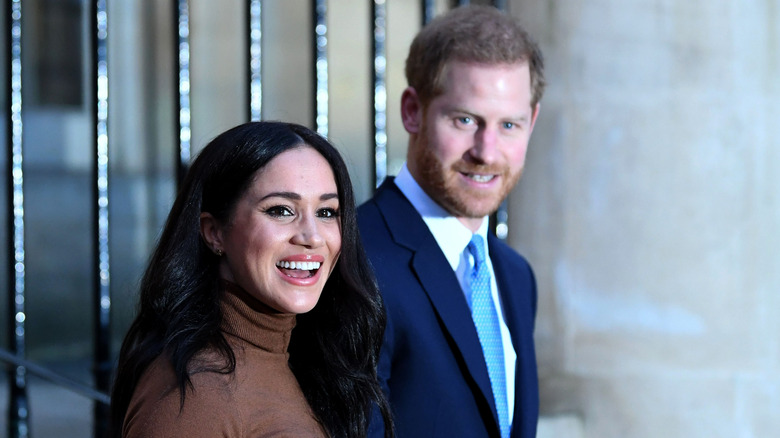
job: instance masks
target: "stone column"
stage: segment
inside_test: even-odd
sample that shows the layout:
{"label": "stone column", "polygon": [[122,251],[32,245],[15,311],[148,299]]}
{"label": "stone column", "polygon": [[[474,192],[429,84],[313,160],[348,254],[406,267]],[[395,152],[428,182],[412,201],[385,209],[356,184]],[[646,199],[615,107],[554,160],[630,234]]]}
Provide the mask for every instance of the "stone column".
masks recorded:
{"label": "stone column", "polygon": [[529,150],[525,174],[510,200],[510,243],[529,257],[537,273],[540,294],[536,332],[543,416],[565,416],[567,428],[574,419],[584,437],[774,437],[780,425],[780,216],[780,0],[734,2],[726,0],[682,2],[666,0],[636,2],[515,0],[510,3],[511,14],[519,16],[539,41],[546,56],[548,87]]}

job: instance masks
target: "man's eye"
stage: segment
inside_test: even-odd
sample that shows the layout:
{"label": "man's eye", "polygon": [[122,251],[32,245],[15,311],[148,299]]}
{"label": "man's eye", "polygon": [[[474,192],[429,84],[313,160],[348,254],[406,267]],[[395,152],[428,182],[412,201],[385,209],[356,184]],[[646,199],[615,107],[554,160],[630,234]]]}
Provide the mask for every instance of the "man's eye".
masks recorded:
{"label": "man's eye", "polygon": [[472,123],[472,118],[465,116],[461,117],[458,117],[456,120],[457,123],[463,125],[467,125]]}
{"label": "man's eye", "polygon": [[516,127],[516,124],[512,122],[503,122],[502,126],[503,126],[504,129],[512,129]]}
{"label": "man's eye", "polygon": [[317,216],[321,218],[335,218],[339,216],[339,214],[338,210],[331,208],[323,208],[317,211]]}
{"label": "man's eye", "polygon": [[292,216],[293,212],[289,208],[285,206],[273,206],[265,210],[265,213],[272,217],[277,217]]}

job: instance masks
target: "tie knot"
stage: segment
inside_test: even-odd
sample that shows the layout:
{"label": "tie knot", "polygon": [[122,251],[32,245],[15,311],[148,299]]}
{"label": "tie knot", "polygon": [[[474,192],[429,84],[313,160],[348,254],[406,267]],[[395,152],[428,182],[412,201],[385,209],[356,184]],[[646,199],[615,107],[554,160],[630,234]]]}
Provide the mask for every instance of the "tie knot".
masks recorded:
{"label": "tie knot", "polygon": [[484,242],[481,236],[475,233],[468,245],[469,250],[475,259],[475,265],[478,266],[482,264],[486,259],[485,255],[485,251]]}

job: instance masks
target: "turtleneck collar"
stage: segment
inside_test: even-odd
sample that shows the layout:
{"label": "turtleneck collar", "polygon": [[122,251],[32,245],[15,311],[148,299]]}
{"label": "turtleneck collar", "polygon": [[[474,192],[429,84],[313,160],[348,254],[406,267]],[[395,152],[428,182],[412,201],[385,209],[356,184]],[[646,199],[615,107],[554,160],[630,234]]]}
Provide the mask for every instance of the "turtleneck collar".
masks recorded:
{"label": "turtleneck collar", "polygon": [[286,353],[289,345],[291,333],[296,323],[296,315],[281,313],[264,304],[234,283],[222,279],[222,297],[221,302],[223,314],[222,329],[225,333],[241,339],[261,349],[274,353]]}

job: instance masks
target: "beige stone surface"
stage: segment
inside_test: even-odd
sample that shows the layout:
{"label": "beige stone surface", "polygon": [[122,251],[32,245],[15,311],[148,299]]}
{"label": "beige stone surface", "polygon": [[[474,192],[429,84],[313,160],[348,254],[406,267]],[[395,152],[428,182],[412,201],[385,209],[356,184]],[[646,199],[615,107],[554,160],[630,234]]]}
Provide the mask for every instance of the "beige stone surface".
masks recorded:
{"label": "beige stone surface", "polygon": [[579,438],[583,437],[583,428],[582,419],[575,415],[555,415],[557,416],[541,417],[537,429],[537,438]]}
{"label": "beige stone surface", "polygon": [[780,51],[780,2],[571,1],[544,2],[512,1],[511,8],[538,38],[546,55],[549,86],[529,151],[526,173],[510,200],[510,243],[528,256],[536,269],[540,290],[537,336],[543,413],[574,415],[582,419],[584,437],[772,437],[778,429],[780,301],[780,194]]}
{"label": "beige stone surface", "polygon": [[[216,9],[210,0],[192,0],[188,3],[190,14],[190,87],[192,139],[193,156],[212,139],[225,130],[246,121],[245,96],[247,84],[244,73],[235,66],[241,65],[247,49],[243,36],[240,32],[243,27],[243,3],[239,0],[222,0]],[[294,56],[290,56],[290,64],[298,60]]]}

